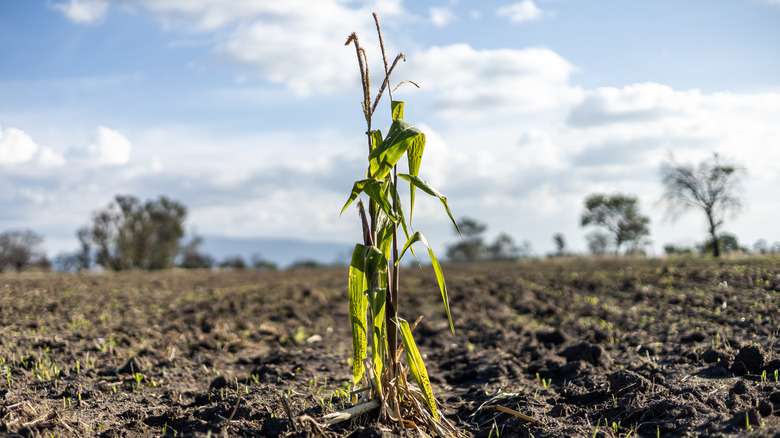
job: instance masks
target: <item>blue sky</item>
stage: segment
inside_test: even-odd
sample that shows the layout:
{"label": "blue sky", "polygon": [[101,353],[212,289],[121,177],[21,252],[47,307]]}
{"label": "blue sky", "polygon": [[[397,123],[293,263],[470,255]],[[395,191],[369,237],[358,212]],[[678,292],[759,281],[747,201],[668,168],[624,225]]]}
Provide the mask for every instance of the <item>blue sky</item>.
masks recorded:
{"label": "blue sky", "polygon": [[[704,217],[694,212],[673,222],[663,219],[658,167],[671,151],[679,161],[697,162],[717,152],[746,166],[745,211],[723,227],[749,246],[758,239],[780,240],[774,218],[780,216],[780,64],[780,0],[709,0],[641,1],[525,0],[514,2],[293,0],[282,2],[262,0],[5,0],[0,7],[0,230],[30,228],[44,234],[49,255],[76,249],[75,230],[120,192],[148,199],[165,194],[189,206],[189,229],[200,234],[239,237],[280,237],[352,243],[360,234],[355,214],[338,215],[352,183],[364,173],[364,131],[354,50],[342,44],[353,30],[369,50],[371,72],[381,70],[371,12],[379,12],[389,53],[405,52],[409,61],[397,68],[394,82],[412,78],[422,88],[402,87],[395,96],[407,102],[406,119],[426,131],[428,145],[420,174],[448,196],[455,216],[472,216],[487,223],[489,237],[504,231],[519,241],[529,240],[540,255],[553,249],[552,234],[562,232],[573,250],[584,250],[586,231],[578,227],[584,196],[594,192],[636,193],[650,218],[654,253],[666,243],[691,244],[705,239]],[[440,252],[455,237],[438,202],[422,201],[417,207],[415,224]],[[386,111],[374,124],[386,129]]]}

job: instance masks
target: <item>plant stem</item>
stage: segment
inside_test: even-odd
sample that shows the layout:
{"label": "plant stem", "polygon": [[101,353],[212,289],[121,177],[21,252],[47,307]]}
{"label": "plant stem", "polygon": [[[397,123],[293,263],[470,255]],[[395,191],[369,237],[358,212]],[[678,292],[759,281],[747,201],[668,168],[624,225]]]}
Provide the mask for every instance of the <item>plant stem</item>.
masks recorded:
{"label": "plant stem", "polygon": [[[397,232],[398,224],[394,224],[392,236],[392,260],[388,261],[388,298],[386,306],[386,322],[388,342],[388,353],[391,372],[393,377],[397,376],[398,365],[397,356],[397,336],[398,330],[395,321],[397,314],[397,307],[399,284],[399,267],[396,263],[398,260],[398,253]],[[398,215],[397,206],[397,200],[398,196],[397,187],[397,167],[393,166],[393,185],[392,190],[393,202],[392,206],[394,215]]]}

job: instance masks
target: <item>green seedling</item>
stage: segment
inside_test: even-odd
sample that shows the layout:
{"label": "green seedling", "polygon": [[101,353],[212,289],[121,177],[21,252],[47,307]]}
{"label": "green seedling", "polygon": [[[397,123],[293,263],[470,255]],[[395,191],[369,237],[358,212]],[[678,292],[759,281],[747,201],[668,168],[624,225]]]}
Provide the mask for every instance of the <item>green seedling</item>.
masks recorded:
{"label": "green seedling", "polygon": [[492,438],[495,431],[495,436],[496,438],[500,438],[500,433],[496,422],[494,418],[494,420],[490,430],[488,438]]}
{"label": "green seedling", "polygon": [[[374,14],[384,65],[384,77],[376,97],[372,99],[367,56],[355,33],[351,34],[345,44],[355,46],[362,80],[363,98],[362,107],[366,122],[368,166],[365,178],[355,182],[341,214],[356,200],[362,227],[362,242],[355,246],[349,269],[350,320],[353,340],[353,385],[367,387],[373,400],[383,403],[388,416],[401,424],[414,417],[421,424],[438,423],[440,418],[425,366],[412,335],[413,326],[399,316],[398,302],[400,271],[399,262],[408,249],[415,256],[412,244],[421,243],[427,248],[437,280],[450,328],[454,332],[447,290],[440,264],[423,235],[411,229],[416,189],[439,199],[451,221],[460,232],[447,203],[447,198],[420,177],[419,172],[425,144],[425,134],[404,120],[404,103],[393,99],[389,76],[405,56],[399,53],[392,64],[388,63],[378,19]],[[391,124],[386,136],[372,127],[373,117],[378,104],[386,91],[390,100]],[[408,184],[410,198],[408,222],[399,195],[399,183],[402,179]],[[420,391],[414,392],[406,383],[406,371],[411,373]],[[405,155],[409,173],[399,173],[398,164]],[[407,369],[400,362],[401,348],[406,354]],[[361,195],[368,197],[367,212],[363,201]],[[399,234],[400,225],[405,241]]]}

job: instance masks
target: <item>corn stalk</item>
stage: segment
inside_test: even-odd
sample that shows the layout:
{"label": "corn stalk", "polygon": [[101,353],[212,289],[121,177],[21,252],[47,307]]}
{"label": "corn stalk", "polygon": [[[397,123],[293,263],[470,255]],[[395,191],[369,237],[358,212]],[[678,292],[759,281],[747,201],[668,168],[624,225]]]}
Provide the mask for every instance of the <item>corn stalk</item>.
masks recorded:
{"label": "corn stalk", "polygon": [[[398,316],[399,262],[408,249],[414,255],[413,244],[420,243],[426,247],[434,269],[450,328],[454,332],[446,285],[440,264],[425,238],[420,232],[411,232],[411,225],[416,189],[439,199],[453,224],[458,227],[448,206],[446,197],[418,176],[425,145],[425,134],[404,120],[404,103],[393,100],[389,84],[391,74],[400,61],[405,59],[404,53],[397,55],[392,64],[388,63],[378,19],[374,14],[384,65],[384,77],[376,97],[372,99],[367,55],[354,32],[349,37],[345,45],[354,44],[360,69],[363,92],[362,107],[367,126],[368,166],[366,178],[356,181],[341,214],[356,200],[362,227],[362,242],[355,245],[349,269],[350,319],[353,341],[353,385],[368,387],[370,391],[357,390],[353,393],[368,393],[373,403],[380,401],[381,416],[404,425],[415,424],[410,418],[415,418],[439,434],[456,435],[455,430],[439,414],[425,366],[412,335],[414,327]],[[386,91],[391,102],[392,122],[386,136],[372,128],[373,115],[381,98]],[[409,223],[405,217],[398,191],[399,178],[410,186]],[[400,360],[401,350],[405,351],[408,368],[418,387],[410,388],[406,380],[406,370]],[[399,173],[397,164],[406,155],[409,173]],[[399,252],[399,224],[405,240]],[[368,210],[364,205],[360,195],[368,197]]]}

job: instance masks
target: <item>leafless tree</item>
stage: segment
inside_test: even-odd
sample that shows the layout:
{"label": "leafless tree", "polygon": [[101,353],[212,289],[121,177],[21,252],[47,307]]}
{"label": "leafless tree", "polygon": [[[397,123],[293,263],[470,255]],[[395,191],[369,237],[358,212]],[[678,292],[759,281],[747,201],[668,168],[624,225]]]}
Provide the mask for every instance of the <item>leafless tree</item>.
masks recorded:
{"label": "leafless tree", "polygon": [[566,255],[566,243],[565,236],[561,233],[557,233],[553,235],[553,241],[555,245],[556,249],[555,255],[559,257]]}
{"label": "leafless tree", "polygon": [[44,254],[40,247],[43,242],[43,237],[39,234],[31,230],[21,230],[17,231],[7,231],[0,234],[0,272],[7,266],[11,266],[18,271],[24,267],[32,263],[35,259],[44,257]]}
{"label": "leafless tree", "polygon": [[724,160],[716,153],[713,157],[700,163],[696,166],[677,163],[671,158],[661,166],[661,174],[664,193],[661,202],[666,205],[667,213],[674,218],[678,217],[682,212],[693,209],[699,209],[705,213],[708,225],[708,230],[711,237],[713,256],[718,258],[721,252],[718,231],[727,217],[732,217],[741,211],[742,205],[741,195],[742,191],[741,179],[746,169]]}
{"label": "leafless tree", "polygon": [[448,247],[447,252],[448,258],[453,261],[460,262],[472,262],[482,258],[484,256],[485,246],[483,235],[488,225],[473,218],[464,217],[458,220],[459,227],[462,235],[462,240]]}

